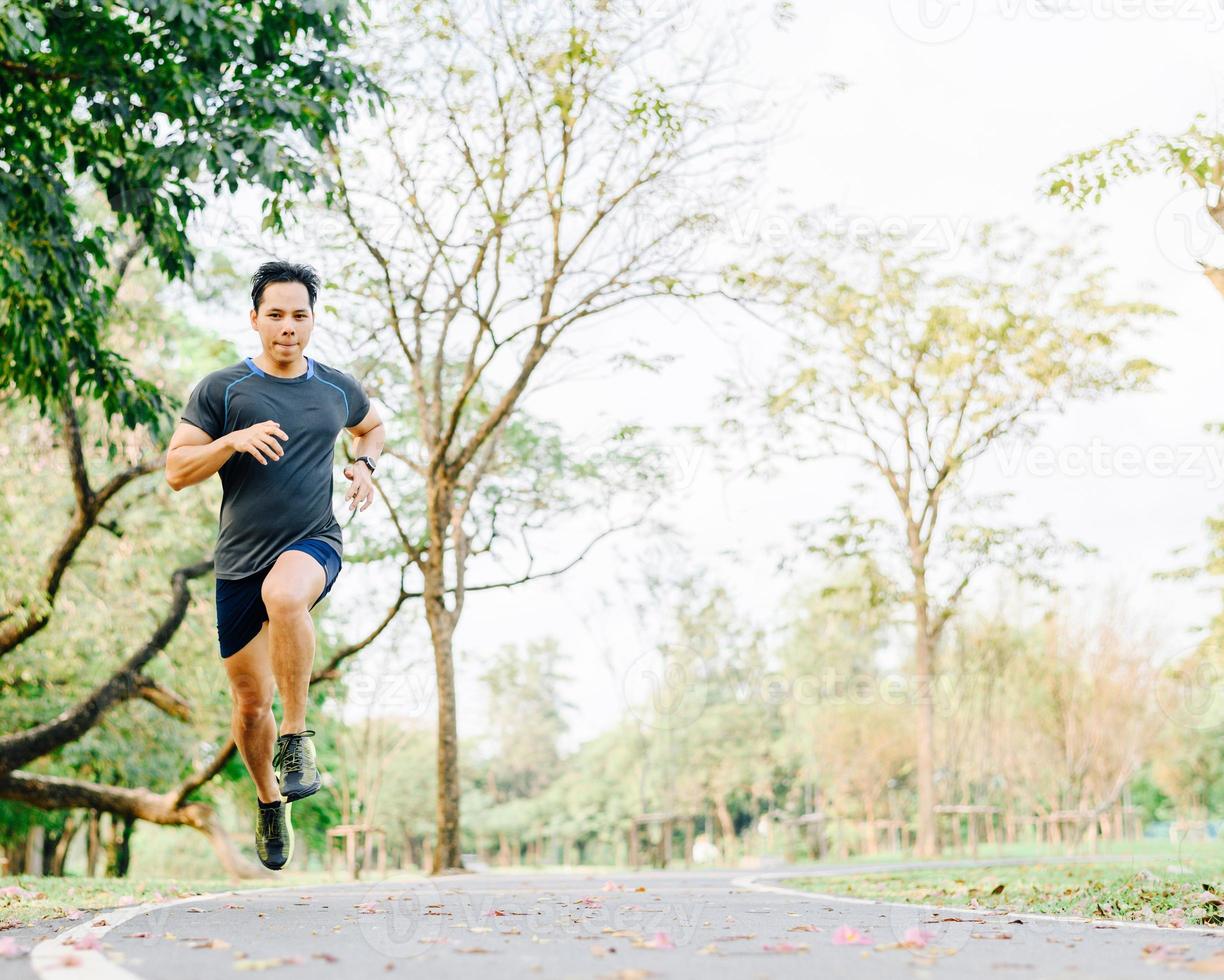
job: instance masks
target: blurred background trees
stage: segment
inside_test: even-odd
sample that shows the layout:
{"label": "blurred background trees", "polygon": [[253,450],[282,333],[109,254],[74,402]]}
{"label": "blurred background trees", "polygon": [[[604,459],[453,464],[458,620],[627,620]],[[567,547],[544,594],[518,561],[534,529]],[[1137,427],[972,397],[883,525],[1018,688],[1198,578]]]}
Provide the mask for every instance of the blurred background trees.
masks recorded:
{"label": "blurred background trees", "polygon": [[[1206,833],[1224,801],[1221,618],[1171,665],[1158,658],[1159,630],[1099,588],[1100,609],[1059,595],[1060,562],[1083,555],[1075,540],[1013,519],[1007,494],[981,492],[976,465],[991,449],[1025,444],[1073,403],[1146,392],[1156,374],[1143,328],[1169,314],[1115,279],[1092,247],[1000,224],[942,252],[914,248],[905,235],[823,235],[801,220],[780,247],[728,231],[727,198],[750,184],[754,145],[697,31],[676,40],[684,2],[641,21],[580,0],[412,5],[161,5],[140,25],[103,3],[8,5],[0,27],[0,491],[0,846],[6,873],[250,875],[252,792],[228,739],[228,694],[217,661],[210,561],[220,486],[174,495],[160,478],[161,454],[180,399],[200,376],[241,356],[210,319],[245,292],[248,267],[267,250],[314,258],[325,273],[326,358],[356,373],[387,412],[389,436],[374,516],[345,535],[352,600],[322,606],[313,697],[325,789],[297,813],[298,867],[368,875],[385,866],[751,862],[1008,845],[1076,848],[1143,832]],[[728,480],[769,478],[757,462],[857,464],[840,506],[812,505],[784,547],[753,541],[774,564],[766,603],[736,589],[737,554],[696,562],[656,512],[660,501],[689,502],[666,451],[714,444],[745,452]],[[720,336],[702,317],[734,317],[766,365],[704,406],[704,443],[634,422],[635,381],[666,367],[626,326],[631,316],[701,320],[695,359]],[[578,644],[545,621],[479,651],[454,640],[479,599],[564,575],[622,536],[633,543],[616,573],[634,586],[635,631]],[[1046,174],[1048,194],[1080,208],[1125,176],[1159,170],[1196,195],[1211,223],[1219,223],[1220,138],[1204,121],[1174,137],[1137,134],[1069,157]],[[588,373],[623,377],[623,403],[593,439],[526,397]],[[578,738],[574,685],[601,641],[617,656],[601,698],[618,706],[604,730]],[[253,241],[220,220],[196,239],[187,221],[227,202],[273,237]],[[438,717],[386,701],[391,682],[412,670],[436,684],[421,699]],[[1205,577],[1220,573],[1221,522],[1210,522]],[[458,673],[480,723],[460,739]],[[755,529],[765,515],[745,509],[723,524]],[[172,55],[139,67],[132,57],[160,44]],[[347,848],[349,829],[379,844]]]}

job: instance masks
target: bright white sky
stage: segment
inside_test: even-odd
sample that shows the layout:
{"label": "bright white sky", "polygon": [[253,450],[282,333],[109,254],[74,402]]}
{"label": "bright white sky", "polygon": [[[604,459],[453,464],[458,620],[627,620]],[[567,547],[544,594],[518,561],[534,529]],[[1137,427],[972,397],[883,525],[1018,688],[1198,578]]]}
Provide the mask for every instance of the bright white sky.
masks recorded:
{"label": "bright white sky", "polygon": [[[1155,654],[1177,653],[1216,608],[1216,596],[1192,584],[1154,584],[1150,575],[1203,553],[1206,519],[1224,503],[1224,440],[1206,436],[1202,424],[1224,418],[1224,300],[1193,269],[1179,217],[1193,214],[1197,201],[1160,176],[1125,183],[1087,216],[1070,216],[1037,195],[1038,174],[1061,157],[1139,127],[1177,132],[1199,111],[1215,116],[1224,96],[1224,13],[1213,0],[1096,3],[926,2],[860,3],[855,0],[798,0],[798,20],[781,32],[764,19],[741,36],[743,80],[771,87],[788,106],[789,131],[779,133],[755,196],[728,203],[727,220],[739,229],[786,228],[781,196],[805,209],[837,205],[844,212],[954,234],[967,221],[1014,218],[1056,233],[1091,220],[1104,226],[1102,243],[1128,289],[1178,312],[1147,340],[1142,353],[1169,367],[1156,392],[1078,408],[1051,422],[1024,455],[984,459],[973,474],[979,488],[1012,490],[1011,517],[1024,522],[1050,517],[1058,532],[1100,548],[1099,558],[1064,571],[1062,578],[1092,606],[1112,584],[1129,591],[1129,606],[1168,639]],[[723,306],[688,313],[656,306],[619,322],[636,349],[679,357],[663,374],[603,378],[552,388],[531,400],[531,409],[584,429],[617,420],[645,423],[672,450],[678,486],[660,514],[676,525],[694,563],[730,589],[740,607],[769,623],[799,581],[773,571],[779,552],[792,550],[790,526],[828,513],[851,496],[850,475],[844,468],[812,466],[770,484],[722,477],[709,456],[671,433],[674,427],[707,422],[717,378],[744,363],[759,370],[770,343],[758,327]],[[625,689],[638,690],[634,662],[652,651],[655,637],[638,627],[621,580],[635,580],[652,542],[628,534],[558,581],[470,597],[457,639],[461,736],[479,735],[483,711],[475,679],[482,659],[502,645],[554,635],[565,653],[573,740],[593,736],[625,711]],[[363,662],[365,690],[378,687],[381,709],[433,719],[432,662],[419,627],[402,632]],[[347,570],[329,597],[332,617],[378,586]],[[227,308],[222,332],[251,354],[254,334]],[[689,29],[710,35],[722,0],[702,0],[701,18]],[[822,73],[842,75],[850,87],[838,96],[824,94]],[[357,636],[368,616],[354,605],[346,636]],[[1190,246],[1202,255],[1207,237],[1193,232]]]}

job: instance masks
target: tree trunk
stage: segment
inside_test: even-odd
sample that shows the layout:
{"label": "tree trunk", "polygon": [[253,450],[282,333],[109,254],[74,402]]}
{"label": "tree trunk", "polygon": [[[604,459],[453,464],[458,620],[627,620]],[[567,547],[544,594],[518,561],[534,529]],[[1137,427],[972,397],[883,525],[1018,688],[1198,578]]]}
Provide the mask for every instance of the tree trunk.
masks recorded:
{"label": "tree trunk", "polygon": [[111,817],[111,839],[108,846],[108,875],[120,878],[127,877],[130,866],[131,854],[131,840],[134,832],[136,821],[132,816],[115,817]]}
{"label": "tree trunk", "polygon": [[100,832],[100,814],[96,809],[89,812],[87,823],[86,854],[86,878],[94,878],[98,876],[98,867],[101,849]]}
{"label": "tree trunk", "polygon": [[918,828],[916,852],[919,857],[934,857],[939,849],[936,831],[934,777],[934,715],[935,675],[929,613],[929,600],[925,578],[925,552],[919,536],[919,529],[911,522],[908,529],[909,548],[914,585],[913,600],[915,619],[915,663],[914,668],[916,687],[917,727]]}
{"label": "tree trunk", "polygon": [[460,790],[456,707],[453,662],[453,635],[456,616],[446,605],[445,550],[450,510],[450,494],[444,489],[435,489],[429,496],[430,551],[423,568],[425,613],[434,651],[438,707],[437,757],[436,842],[431,855],[430,874],[463,868],[461,858],[459,796]]}
{"label": "tree trunk", "polygon": [[934,679],[929,635],[927,631],[926,605],[924,601],[916,610],[915,670],[917,686],[917,768],[918,790],[918,829],[916,852],[919,857],[934,857],[938,852],[935,821],[934,760]]}
{"label": "tree trunk", "polygon": [[436,874],[444,870],[461,868],[457,724],[453,664],[453,635],[448,611],[427,611],[427,616],[434,648],[438,706],[437,757],[437,793],[436,808],[437,840],[432,856],[431,873]]}
{"label": "tree trunk", "polygon": [[25,874],[40,876],[44,875],[45,828],[40,824],[33,824],[29,830],[26,841]]}
{"label": "tree trunk", "polygon": [[716,811],[722,833],[724,845],[723,850],[724,861],[731,862],[737,853],[735,832],[733,819],[730,813],[725,796],[721,794],[716,799]]}
{"label": "tree trunk", "polygon": [[56,842],[54,852],[48,867],[48,874],[54,876],[63,876],[66,860],[71,843],[80,827],[79,821],[71,814],[66,818],[64,830]]}

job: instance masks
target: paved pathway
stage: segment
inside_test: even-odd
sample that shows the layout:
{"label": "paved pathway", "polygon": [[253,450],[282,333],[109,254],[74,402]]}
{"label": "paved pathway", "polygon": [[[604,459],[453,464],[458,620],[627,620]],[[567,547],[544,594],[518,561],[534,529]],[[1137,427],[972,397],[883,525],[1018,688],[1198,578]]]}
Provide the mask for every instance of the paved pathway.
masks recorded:
{"label": "paved pathway", "polygon": [[[0,979],[81,977],[203,980],[264,970],[294,980],[391,975],[437,978],[681,978],[979,978],[983,977],[1152,978],[1174,970],[1224,972],[1224,931],[1177,930],[858,902],[805,895],[778,885],[787,876],[839,871],[823,865],[758,875],[742,871],[646,871],[608,875],[520,873],[489,873],[238,892],[183,900],[169,906],[112,910],[72,924],[19,960],[0,960]],[[844,925],[866,935],[867,945],[838,945],[833,938]],[[905,946],[911,928],[928,934]]]}

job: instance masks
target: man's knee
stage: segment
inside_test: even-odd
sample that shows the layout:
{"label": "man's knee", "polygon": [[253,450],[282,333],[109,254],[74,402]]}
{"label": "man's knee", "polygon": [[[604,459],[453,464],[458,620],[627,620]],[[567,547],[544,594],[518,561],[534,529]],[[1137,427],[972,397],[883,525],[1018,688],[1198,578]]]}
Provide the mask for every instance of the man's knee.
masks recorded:
{"label": "man's knee", "polygon": [[261,591],[261,595],[270,619],[285,619],[299,616],[307,610],[307,602],[300,589],[289,583],[269,576],[264,582]]}
{"label": "man's knee", "polygon": [[260,721],[271,711],[274,691],[271,684],[252,679],[247,681],[236,681],[232,683],[232,696],[235,712],[244,721]]}

